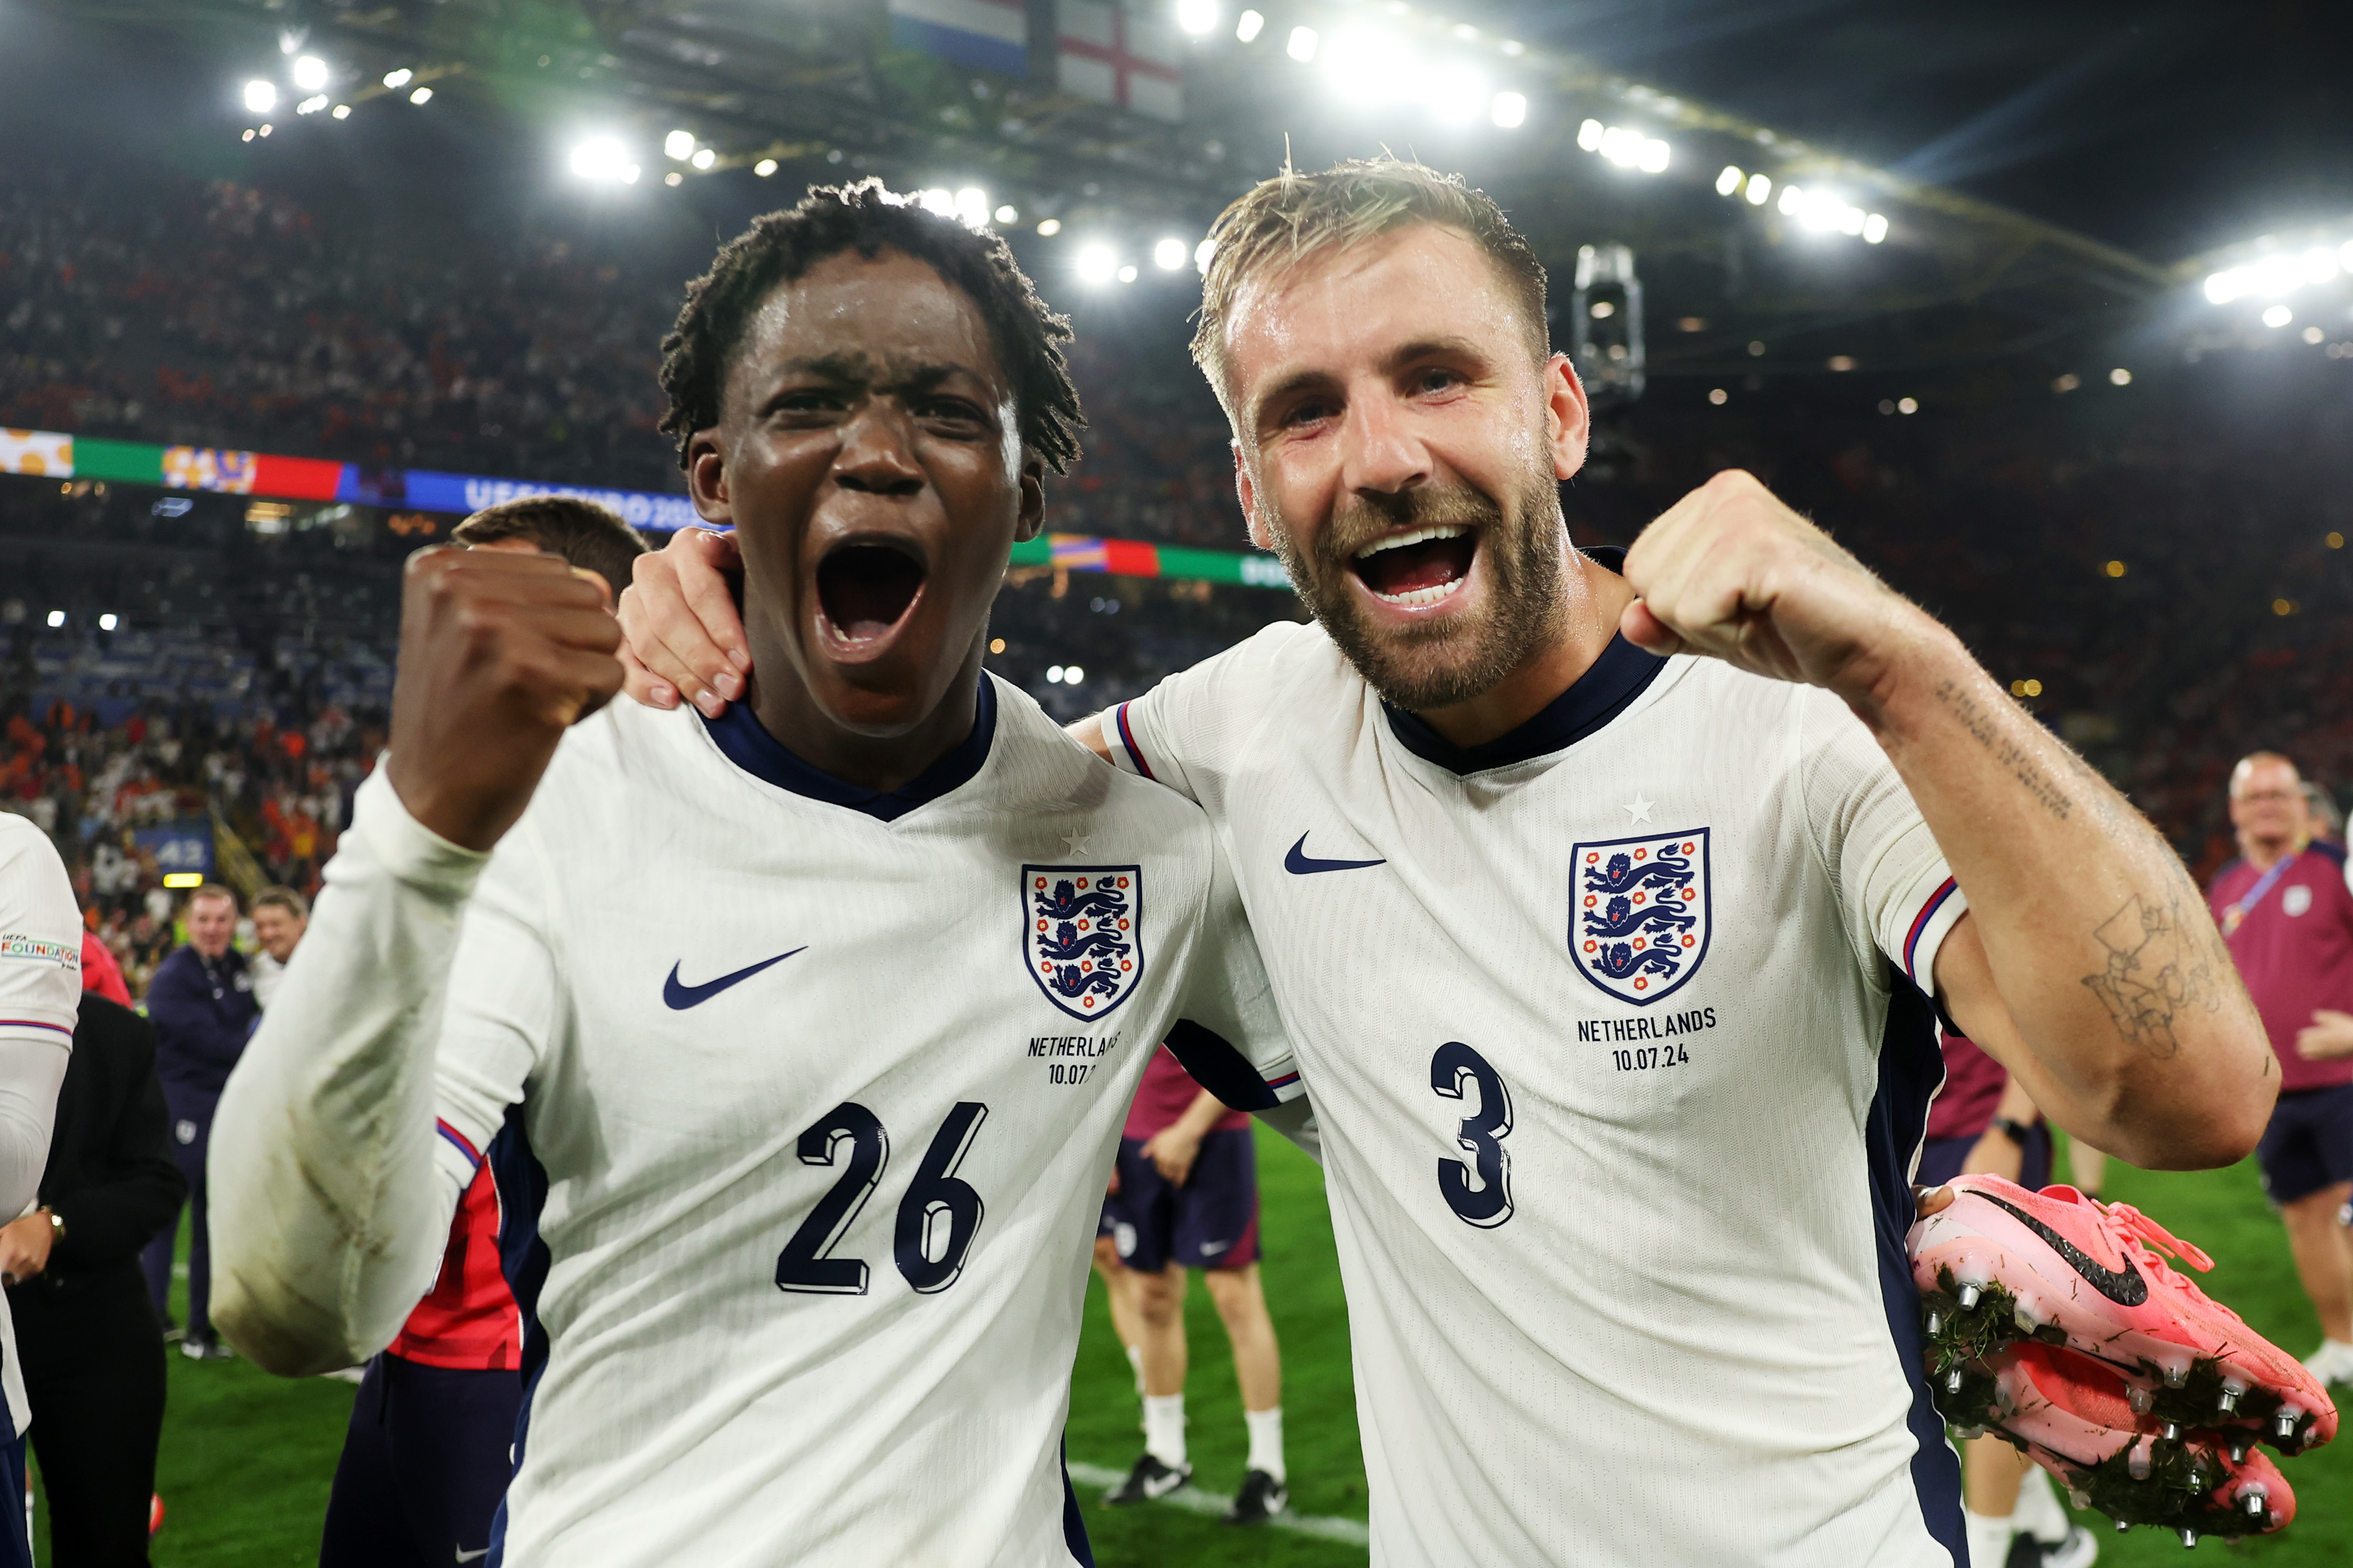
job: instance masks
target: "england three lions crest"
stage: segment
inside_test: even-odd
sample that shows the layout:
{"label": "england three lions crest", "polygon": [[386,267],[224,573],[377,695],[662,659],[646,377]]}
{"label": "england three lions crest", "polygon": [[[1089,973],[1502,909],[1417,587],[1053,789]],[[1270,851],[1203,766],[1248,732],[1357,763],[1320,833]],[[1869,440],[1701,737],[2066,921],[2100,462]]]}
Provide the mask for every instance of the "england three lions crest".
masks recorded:
{"label": "england three lions crest", "polygon": [[1575,845],[1570,935],[1572,955],[1581,972],[1602,991],[1621,1001],[1643,1006],[1675,991],[1694,976],[1706,953],[1712,929],[1708,829]]}
{"label": "england three lions crest", "polygon": [[1143,973],[1140,868],[1134,866],[1082,867],[1023,866],[1024,954],[1029,975],[1053,1005],[1075,1019],[1094,1020],[1116,1009],[1133,992]]}

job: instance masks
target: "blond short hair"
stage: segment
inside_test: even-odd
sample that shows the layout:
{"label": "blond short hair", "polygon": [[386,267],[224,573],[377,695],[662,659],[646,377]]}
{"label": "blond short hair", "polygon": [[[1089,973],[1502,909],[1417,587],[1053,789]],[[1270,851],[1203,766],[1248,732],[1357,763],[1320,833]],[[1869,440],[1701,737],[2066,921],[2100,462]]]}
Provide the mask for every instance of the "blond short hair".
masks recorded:
{"label": "blond short hair", "polygon": [[1488,256],[1519,300],[1530,331],[1532,354],[1541,362],[1551,353],[1546,310],[1546,274],[1533,250],[1492,198],[1461,180],[1418,163],[1386,156],[1372,160],[1345,160],[1324,171],[1305,174],[1289,166],[1254,187],[1223,211],[1208,234],[1212,248],[1191,353],[1231,416],[1225,378],[1225,331],[1242,288],[1261,278],[1419,223],[1460,230]]}

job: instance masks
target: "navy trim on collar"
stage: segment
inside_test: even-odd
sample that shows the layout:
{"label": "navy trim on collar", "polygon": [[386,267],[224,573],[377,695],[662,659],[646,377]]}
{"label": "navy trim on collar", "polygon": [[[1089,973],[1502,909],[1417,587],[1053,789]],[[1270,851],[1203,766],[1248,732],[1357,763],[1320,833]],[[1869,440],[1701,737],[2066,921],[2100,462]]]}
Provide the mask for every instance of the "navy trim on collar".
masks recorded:
{"label": "navy trim on collar", "polygon": [[889,823],[969,783],[986,763],[991,748],[997,714],[993,682],[985,673],[980,679],[976,721],[970,734],[912,782],[884,793],[857,785],[819,770],[790,752],[761,725],[746,703],[733,703],[719,720],[702,719],[705,729],[727,758],[743,770],[779,788],[807,798],[864,813],[882,822]]}
{"label": "navy trim on collar", "polygon": [[[1531,719],[1494,740],[1466,749],[1449,742],[1414,714],[1384,701],[1383,708],[1396,739],[1414,754],[1461,776],[1502,767],[1564,750],[1609,724],[1665,669],[1666,660],[1629,642],[1620,633],[1580,678]],[[1600,546],[1582,552],[1610,572],[1623,571],[1624,549]]]}

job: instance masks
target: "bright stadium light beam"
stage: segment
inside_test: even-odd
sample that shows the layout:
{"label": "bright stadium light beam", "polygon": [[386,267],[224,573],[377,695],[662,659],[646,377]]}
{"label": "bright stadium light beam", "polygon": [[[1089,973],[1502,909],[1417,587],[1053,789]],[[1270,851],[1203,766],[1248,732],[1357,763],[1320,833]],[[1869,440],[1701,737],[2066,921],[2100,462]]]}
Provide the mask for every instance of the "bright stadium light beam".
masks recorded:
{"label": "bright stadium light beam", "polygon": [[1162,269],[1173,271],[1181,268],[1187,261],[1187,248],[1179,237],[1163,237],[1155,243],[1153,252],[1154,264]]}
{"label": "bright stadium light beam", "polygon": [[1123,264],[1117,270],[1116,276],[1118,281],[1124,284],[1133,284],[1139,275],[1137,268],[1133,264]]}
{"label": "bright stadium light beam", "polygon": [[308,93],[314,93],[325,89],[329,80],[329,68],[323,60],[314,56],[304,56],[296,59],[291,68],[291,74],[295,86]]}
{"label": "bright stadium light beam", "polygon": [[428,87],[418,87],[409,94],[408,100],[411,104],[421,107],[429,102],[434,95],[434,89]]}
{"label": "bright stadium light beam", "polygon": [[1252,42],[1258,37],[1265,26],[1265,18],[1261,13],[1254,9],[1244,9],[1238,18],[1235,35],[1237,41],[1245,44]]}
{"label": "bright stadium light beam", "polygon": [[773,176],[780,166],[775,158],[763,158],[754,163],[753,171],[757,177],[765,179]]}
{"label": "bright stadium light beam", "polygon": [[243,89],[243,102],[248,110],[254,113],[268,113],[273,110],[277,101],[278,90],[274,83],[265,79],[255,79],[247,82]]}
{"label": "bright stadium light beam", "polygon": [[352,110],[350,104],[337,104],[332,111],[332,118],[340,121],[347,120],[350,116]]}
{"label": "bright stadium light beam", "polygon": [[1786,216],[1795,216],[1806,203],[1807,197],[1802,187],[1792,184],[1783,186],[1778,204],[1778,211]]}
{"label": "bright stadium light beam", "polygon": [[1205,35],[1217,28],[1219,18],[1217,0],[1177,0],[1176,16],[1179,26],[1187,34]]}
{"label": "bright stadium light beam", "polygon": [[1315,57],[1319,43],[1319,36],[1315,29],[1303,26],[1293,28],[1287,42],[1286,52],[1291,59],[1303,64],[1312,62]]}
{"label": "bright stadium light beam", "polygon": [[1529,103],[1525,95],[1515,91],[1504,91],[1495,94],[1491,110],[1491,120],[1499,128],[1514,129],[1525,124]]}
{"label": "bright stadium light beam", "polygon": [[1890,225],[1886,216],[1876,213],[1866,215],[1862,230],[1862,237],[1869,244],[1876,245],[1883,242],[1888,236]]}
{"label": "bright stadium light beam", "polygon": [[1192,257],[1197,272],[1205,275],[1217,250],[1217,242],[1210,238],[1205,238],[1194,247]]}
{"label": "bright stadium light beam", "polygon": [[969,227],[977,229],[986,226],[990,216],[990,203],[987,190],[976,185],[958,188],[955,195],[955,213]]}
{"label": "bright stadium light beam", "polygon": [[997,224],[1009,226],[1019,222],[1019,213],[1018,208],[1008,204],[999,205],[995,209],[994,219]]}
{"label": "bright stadium light beam", "polygon": [[1601,148],[1607,128],[1598,120],[1588,118],[1580,123],[1576,142],[1580,149],[1589,152],[1597,152]]}
{"label": "bright stadium light beam", "polygon": [[1075,259],[1074,270],[1080,281],[1089,284],[1102,284],[1111,281],[1119,268],[1116,255],[1107,244],[1091,243],[1081,247]]}
{"label": "bright stadium light beam", "polygon": [[627,172],[632,167],[627,148],[618,138],[611,136],[595,136],[583,141],[573,148],[568,160],[570,170],[577,177],[596,182],[624,182]]}
{"label": "bright stadium light beam", "polygon": [[387,73],[382,79],[383,85],[387,89],[396,90],[406,86],[413,79],[414,72],[406,68],[400,68]]}
{"label": "bright stadium light beam", "polygon": [[692,166],[699,171],[707,171],[713,167],[716,162],[717,155],[714,149],[703,146],[696,151],[690,161]]}
{"label": "bright stadium light beam", "polygon": [[1763,206],[1770,198],[1774,188],[1774,183],[1770,176],[1761,173],[1750,174],[1747,181],[1745,193],[1746,199],[1752,205]]}
{"label": "bright stadium light beam", "polygon": [[2265,327],[2276,330],[2289,325],[2294,321],[2294,311],[2285,304],[2274,304],[2262,312],[2261,321]]}
{"label": "bright stadium light beam", "polygon": [[665,155],[675,161],[685,162],[692,157],[697,141],[691,132],[682,130],[673,130],[665,136],[663,146]]}
{"label": "bright stadium light beam", "polygon": [[1453,67],[1439,70],[1427,83],[1426,96],[1431,110],[1441,121],[1455,123],[1469,123],[1489,106],[1486,86],[1476,74],[1466,68]]}
{"label": "bright stadium light beam", "polygon": [[296,114],[305,116],[318,112],[327,108],[329,101],[327,95],[322,93],[304,100],[296,105]]}
{"label": "bright stadium light beam", "polygon": [[1739,189],[1744,178],[1744,172],[1736,166],[1727,165],[1719,173],[1715,188],[1719,195],[1731,196]]}

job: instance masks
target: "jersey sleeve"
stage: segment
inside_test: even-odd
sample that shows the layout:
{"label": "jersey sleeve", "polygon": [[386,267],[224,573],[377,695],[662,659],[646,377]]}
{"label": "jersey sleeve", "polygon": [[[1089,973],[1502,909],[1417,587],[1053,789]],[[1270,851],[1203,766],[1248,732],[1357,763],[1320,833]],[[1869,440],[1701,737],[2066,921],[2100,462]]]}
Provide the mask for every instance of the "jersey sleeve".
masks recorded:
{"label": "jersey sleeve", "polygon": [[63,862],[46,834],[26,818],[0,815],[0,1220],[13,1217],[34,1202],[47,1155],[58,1093],[68,1067],[81,990],[80,954],[83,927]]}
{"label": "jersey sleeve", "polygon": [[1143,696],[1113,706],[1102,715],[1103,730],[1115,765],[1129,773],[1163,784],[1201,804],[1208,776],[1222,769],[1242,731],[1257,723],[1266,710],[1262,693],[1281,651],[1301,628],[1286,621],[1268,627],[1240,644],[1160,681]]}
{"label": "jersey sleeve", "polygon": [[1264,1111],[1298,1098],[1306,1091],[1273,1001],[1271,984],[1226,858],[1212,839],[1211,884],[1204,922],[1176,1025],[1166,1043],[1193,1079],[1234,1110]]}
{"label": "jersey sleeve", "polygon": [[491,858],[446,842],[408,815],[381,767],[358,791],[352,826],[342,837],[308,930],[254,1038],[227,1082],[214,1121],[208,1157],[216,1320],[254,1361],[278,1373],[316,1373],[354,1364],[389,1342],[434,1278],[459,1194],[471,1176],[438,1154],[435,1051],[467,907]]}
{"label": "jersey sleeve", "polygon": [[1805,804],[1813,841],[1834,888],[1857,962],[1868,963],[1873,948],[1892,961],[1921,991],[1935,995],[1934,962],[1942,942],[1967,910],[1967,902],[1920,813],[1884,752],[1840,700],[1827,692],[1808,689],[1801,696],[1799,740]]}

